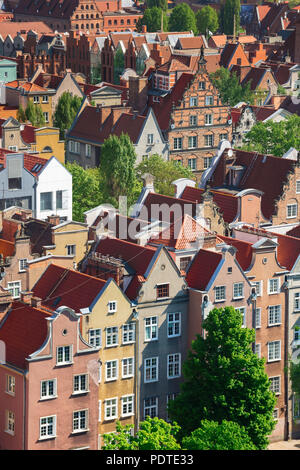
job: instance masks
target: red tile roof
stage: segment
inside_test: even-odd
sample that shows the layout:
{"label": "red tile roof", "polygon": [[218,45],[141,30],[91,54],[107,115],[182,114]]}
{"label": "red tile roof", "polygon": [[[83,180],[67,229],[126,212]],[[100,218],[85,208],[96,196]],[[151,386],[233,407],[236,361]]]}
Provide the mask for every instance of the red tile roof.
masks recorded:
{"label": "red tile roof", "polygon": [[243,270],[246,271],[249,267],[251,263],[252,259],[252,243],[247,242],[239,240],[238,239],[219,235],[219,236],[226,244],[234,246],[237,250],[236,255],[236,259],[240,265]]}
{"label": "red tile roof", "polygon": [[12,308],[8,315],[0,325],[0,340],[4,341],[6,348],[6,362],[24,370],[26,369],[26,358],[40,348],[46,339],[48,331],[46,318],[52,314],[41,309],[35,308],[21,302],[16,301],[12,303]]}
{"label": "red tile roof", "polygon": [[[45,1],[43,0],[38,2],[32,2],[32,0],[22,0],[17,6],[14,11],[15,14],[24,14],[27,16],[34,16],[46,17],[50,19],[54,18],[63,19],[69,19],[72,15],[78,5],[78,0],[60,0],[62,1],[52,0]],[[42,32],[48,32],[47,30]],[[48,13],[51,11],[51,14]]]}
{"label": "red tile roof", "polygon": [[192,49],[200,49],[202,45],[205,47],[203,36],[197,36],[195,37],[179,37],[178,40],[181,46],[181,47],[182,50],[187,49],[185,50]]}
{"label": "red tile roof", "polygon": [[286,233],[287,235],[292,236],[298,238],[300,238],[300,225],[297,226],[290,230]]}
{"label": "red tile roof", "polygon": [[[159,221],[160,220],[167,222],[172,222],[180,217],[184,218],[184,215],[188,214],[195,218],[196,212],[196,204],[192,201],[182,198],[178,198],[162,195],[158,193],[149,193],[146,198],[143,205],[147,210],[148,220],[150,221],[159,217]],[[156,213],[162,204],[162,208],[167,206],[171,209],[170,213],[163,211]],[[142,211],[142,216],[145,217],[144,213]]]}
{"label": "red tile roof", "polygon": [[[37,21],[27,22],[26,21],[20,22],[3,21],[1,24],[0,33],[4,40],[9,34],[14,38],[18,32],[22,33],[26,33],[31,30],[32,30],[39,34],[44,33],[49,33],[53,31],[47,24],[41,21]],[[19,2],[20,4],[25,2]]]}
{"label": "red tile roof", "polygon": [[[21,136],[24,142],[30,144],[35,143],[35,132],[34,132],[37,128],[33,126],[25,124],[21,124],[23,125],[23,129],[21,132]],[[2,124],[8,119],[2,119],[0,116],[0,139],[2,136]]]}
{"label": "red tile roof", "polygon": [[222,254],[216,252],[200,249],[198,253],[194,258],[188,270],[186,277],[186,281],[189,287],[200,290],[205,290],[211,278],[215,272],[222,259]]}
{"label": "red tile roof", "polygon": [[[47,164],[48,160],[26,153],[22,153],[24,157],[23,163],[24,161],[24,168],[26,168],[29,172],[35,176],[40,173],[40,172],[46,164]],[[16,152],[5,149],[0,148],[0,162],[3,166],[3,168],[2,169],[6,167],[6,155],[9,154],[16,153]],[[33,167],[37,164],[40,164],[41,166],[37,171],[33,171]]]}
{"label": "red tile roof", "polygon": [[11,88],[22,89],[27,93],[41,92],[45,92],[48,90],[45,88],[40,86],[33,83],[27,82],[23,80],[13,80],[15,81],[8,82],[4,85]]}
{"label": "red tile roof", "polygon": [[189,67],[188,67],[182,63],[182,61],[172,58],[171,60],[158,67],[156,70],[159,74],[161,72],[171,73],[169,72],[181,71],[185,71],[189,72],[190,71]]}
{"label": "red tile roof", "polygon": [[2,239],[0,239],[0,254],[5,258],[9,256],[13,256],[15,251],[15,244],[12,242]]}

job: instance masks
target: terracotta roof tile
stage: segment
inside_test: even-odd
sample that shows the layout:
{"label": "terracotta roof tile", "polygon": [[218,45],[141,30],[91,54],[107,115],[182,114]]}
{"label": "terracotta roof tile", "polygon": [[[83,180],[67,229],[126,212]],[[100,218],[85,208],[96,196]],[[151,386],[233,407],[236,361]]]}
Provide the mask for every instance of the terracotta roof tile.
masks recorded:
{"label": "terracotta roof tile", "polygon": [[208,284],[211,278],[215,272],[222,259],[222,254],[216,252],[200,249],[198,253],[194,258],[188,270],[186,277],[186,281],[189,287],[200,290],[206,290]]}
{"label": "terracotta roof tile", "polygon": [[3,258],[5,258],[9,256],[13,256],[15,251],[15,244],[12,242],[2,239],[0,239],[0,254],[1,254]]}

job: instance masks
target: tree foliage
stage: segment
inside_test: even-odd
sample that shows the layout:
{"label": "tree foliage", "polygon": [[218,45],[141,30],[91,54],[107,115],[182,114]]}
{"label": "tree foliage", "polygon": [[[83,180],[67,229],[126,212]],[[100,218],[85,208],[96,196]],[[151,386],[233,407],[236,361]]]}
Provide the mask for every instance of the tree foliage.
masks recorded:
{"label": "tree foliage", "polygon": [[225,0],[225,3],[221,6],[220,15],[220,20],[221,26],[223,33],[228,35],[232,35],[234,31],[234,17],[235,19],[235,30],[237,34],[240,29],[240,0]]}
{"label": "tree foliage", "polygon": [[60,138],[63,139],[65,138],[65,131],[70,128],[81,105],[82,100],[79,96],[74,96],[69,92],[64,92],[59,99],[54,115],[54,119],[53,122],[54,126],[60,129]]}
{"label": "tree foliage", "polygon": [[271,154],[280,157],[292,147],[298,150],[300,147],[300,117],[295,114],[286,119],[279,122],[270,121],[264,122],[257,122],[247,134],[246,137],[246,142],[242,148],[249,151],[256,151],[265,154]]}
{"label": "tree foliage", "polygon": [[[156,6],[151,7],[153,8],[148,8],[146,9],[142,18],[138,20],[137,25],[137,30],[141,32],[142,30],[142,26],[145,25],[147,26],[147,31],[149,32],[153,32],[160,31],[161,29],[161,25],[162,9]],[[165,12],[163,12],[163,27],[164,31],[168,31],[168,20],[167,16]]]}
{"label": "tree foliage", "polygon": [[168,7],[167,0],[147,0],[147,8],[152,9],[150,8],[157,7],[166,11]]}
{"label": "tree foliage", "polygon": [[169,19],[169,30],[178,32],[183,31],[193,31],[196,36],[197,30],[195,14],[188,4],[184,3],[180,3],[173,9]]}
{"label": "tree foliage", "polygon": [[119,421],[116,424],[116,434],[104,434],[104,443],[103,450],[179,450],[180,446],[176,440],[176,435],[180,428],[175,424],[168,423],[163,420],[156,417],[152,419],[148,416],[140,425],[139,429],[135,436],[131,436],[130,429],[133,427],[129,425],[122,426]]}
{"label": "tree foliage", "polygon": [[242,87],[236,74],[231,72],[227,69],[221,66],[217,71],[209,75],[213,84],[219,92],[222,103],[230,105],[231,107],[236,105],[239,101],[244,101],[248,103],[253,104],[254,100],[254,95],[250,87],[251,85],[249,81],[246,86]]}
{"label": "tree foliage", "polygon": [[17,112],[17,120],[20,122],[24,122],[26,121],[26,117],[24,109],[22,106],[23,105],[20,105]]}
{"label": "tree foliage", "polygon": [[91,68],[91,84],[96,84],[101,82],[101,75],[102,67],[100,61],[97,65]]}
{"label": "tree foliage", "polygon": [[114,83],[116,84],[120,84],[120,77],[123,73],[125,68],[125,57],[123,52],[121,48],[118,48],[114,57]]}
{"label": "tree foliage", "polygon": [[188,357],[183,366],[184,381],[181,388],[181,392],[168,406],[170,417],[180,425],[182,436],[186,436],[193,431],[201,426],[201,421],[205,419],[222,423],[223,420],[236,422],[239,426],[244,426],[253,444],[259,449],[264,449],[268,444],[268,437],[274,427],[273,411],[276,400],[274,393],[270,391],[269,379],[264,369],[264,359],[259,358],[252,350],[252,344],[255,340],[255,331],[242,327],[242,315],[232,307],[226,307],[212,310],[203,322],[203,327],[206,333],[205,339],[198,334],[192,345],[192,350],[188,352]]}
{"label": "tree foliage", "polygon": [[204,35],[208,34],[208,30],[209,31],[213,33],[217,31],[219,26],[218,15],[215,9],[208,5],[200,9],[196,14],[196,23],[199,35],[200,34],[204,34]]}
{"label": "tree foliage", "polygon": [[[25,110],[25,120],[29,120],[31,124],[36,127],[41,127],[45,125],[45,120],[41,106],[38,104],[34,104],[32,100],[28,100],[27,106]],[[20,107],[19,110],[20,112]]]}
{"label": "tree foliage", "polygon": [[256,449],[249,436],[245,428],[234,422],[227,421],[225,420],[220,423],[214,421],[202,420],[199,428],[192,432],[190,436],[184,437],[182,441],[182,448],[189,450],[254,450]]}
{"label": "tree foliage", "polygon": [[136,169],[137,177],[141,180],[142,175],[146,173],[150,173],[154,178],[154,183],[156,192],[166,195],[173,196],[174,194],[174,187],[172,184],[172,182],[180,178],[184,178],[195,179],[193,174],[191,170],[172,160],[166,161],[159,155],[156,154],[151,156],[146,160],[142,162],[138,165]]}

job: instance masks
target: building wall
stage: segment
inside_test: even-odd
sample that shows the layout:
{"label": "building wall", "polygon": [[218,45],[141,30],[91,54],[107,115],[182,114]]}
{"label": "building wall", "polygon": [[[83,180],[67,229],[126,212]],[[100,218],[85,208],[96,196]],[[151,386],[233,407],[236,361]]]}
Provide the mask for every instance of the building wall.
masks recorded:
{"label": "building wall", "polygon": [[[300,169],[298,165],[295,166],[295,173],[288,175],[287,183],[284,187],[282,194],[285,196],[278,201],[277,208],[272,218],[273,225],[279,225],[285,223],[296,223],[300,221],[300,193],[296,193],[296,182],[300,180]],[[297,204],[297,213],[296,217],[291,218],[287,217],[287,206],[290,204]]]}
{"label": "building wall", "polygon": [[30,291],[43,273],[49,265],[53,263],[65,268],[69,269],[73,269],[73,256],[59,256],[55,255],[57,256],[47,257],[47,256],[33,260],[29,263],[27,271],[26,290]]}
{"label": "building wall", "polygon": [[54,249],[47,249],[46,252],[54,255],[58,255],[67,256],[68,254],[67,249],[67,245],[76,245],[75,252],[74,260],[77,264],[82,260],[85,255],[88,248],[88,228],[84,226],[84,224],[69,223],[53,230],[53,235],[55,247]]}
{"label": "building wall", "polygon": [[20,290],[26,290],[26,283],[27,275],[26,270],[20,269],[20,265],[19,260],[24,259],[30,260],[34,258],[31,253],[31,248],[30,239],[26,237],[22,238],[16,238],[15,245],[15,253],[11,261],[11,265],[5,268],[5,275],[1,283],[1,287],[7,288],[9,282],[21,281]]}
{"label": "building wall", "polygon": [[0,60],[0,82],[9,82],[15,80],[16,80],[17,76],[16,64],[17,63],[4,60]]}
{"label": "building wall", "polygon": [[[46,127],[35,130],[35,136],[36,142],[33,149],[34,150],[39,152],[42,158],[49,159],[53,156],[59,161],[63,164],[65,163],[65,142],[60,140],[59,129],[56,128]],[[46,151],[49,146],[51,150]]]}
{"label": "building wall", "polygon": [[[143,161],[143,156],[147,155],[147,158],[155,154],[162,155],[163,159],[168,160],[168,146],[166,142],[164,142],[162,135],[152,113],[150,113],[146,122],[139,140],[135,146],[136,156],[137,154],[136,165],[137,165]],[[147,144],[148,134],[153,134],[153,144],[151,145]]]}
{"label": "building wall", "polygon": [[[4,207],[2,208],[7,208],[13,205],[19,205],[15,199],[20,199],[31,198],[31,207],[28,207],[26,204],[22,207],[28,209],[34,208],[35,204],[34,184],[35,180],[32,174],[23,168],[22,173],[22,189],[8,189],[8,172],[7,167],[0,172],[1,201]],[[9,158],[9,154],[6,157],[7,160]]]}

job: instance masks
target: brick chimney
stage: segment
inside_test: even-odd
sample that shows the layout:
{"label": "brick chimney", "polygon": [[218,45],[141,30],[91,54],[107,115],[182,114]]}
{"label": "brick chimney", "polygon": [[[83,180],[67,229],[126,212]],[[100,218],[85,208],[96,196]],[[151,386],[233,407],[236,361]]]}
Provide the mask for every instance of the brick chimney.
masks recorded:
{"label": "brick chimney", "polygon": [[60,221],[60,217],[57,215],[52,214],[51,216],[48,216],[47,221],[48,222],[53,225],[55,225],[53,226],[59,225]]}
{"label": "brick chimney", "polygon": [[31,304],[31,300],[33,295],[33,292],[31,291],[24,291],[22,292],[21,293],[21,301],[28,304]]}
{"label": "brick chimney", "polygon": [[34,307],[39,308],[41,307],[42,299],[38,297],[31,297],[31,306]]}
{"label": "brick chimney", "polygon": [[128,104],[134,109],[142,113],[147,105],[148,95],[148,77],[129,77],[129,99]]}

